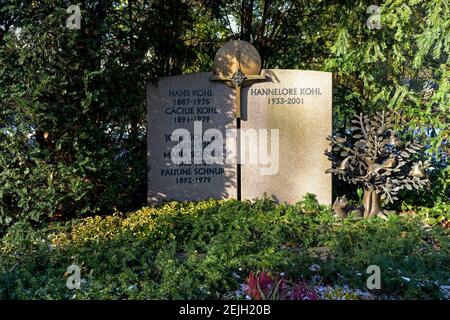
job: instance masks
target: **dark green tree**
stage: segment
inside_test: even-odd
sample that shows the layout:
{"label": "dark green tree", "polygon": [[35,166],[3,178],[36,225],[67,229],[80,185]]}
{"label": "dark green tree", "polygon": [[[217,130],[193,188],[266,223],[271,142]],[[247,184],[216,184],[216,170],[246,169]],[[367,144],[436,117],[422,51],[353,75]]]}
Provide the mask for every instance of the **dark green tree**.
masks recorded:
{"label": "dark green tree", "polygon": [[[145,204],[146,182],[146,159],[145,82],[161,76],[211,70],[214,54],[223,42],[238,38],[252,42],[258,48],[266,68],[293,68],[332,71],[334,79],[334,131],[345,137],[351,134],[345,130],[354,114],[370,113],[387,108],[392,112],[399,134],[403,134],[401,126],[417,129],[421,142],[438,164],[430,179],[439,186],[432,189],[432,201],[448,201],[449,171],[445,158],[448,151],[449,113],[449,7],[446,0],[391,0],[380,3],[371,1],[241,0],[126,0],[78,1],[81,11],[81,30],[66,27],[67,14],[66,8],[73,3],[67,0],[2,0],[0,4],[0,226],[7,226],[19,220],[43,221],[56,217],[69,217],[101,212],[109,213],[115,206],[125,211]],[[367,28],[368,8],[374,4],[380,6],[381,29]]]}
{"label": "dark green tree", "polygon": [[[0,13],[0,226],[7,226],[19,220],[39,222],[53,218],[67,218],[82,215],[111,212],[114,207],[126,210],[142,206],[146,201],[146,129],[145,82],[160,76],[199,70],[205,66],[204,56],[213,56],[218,24],[211,22],[212,11],[202,3],[178,0],[156,1],[78,1],[81,12],[81,29],[70,29],[65,25],[69,15],[66,11],[72,1],[7,1],[1,5]],[[192,37],[198,32],[198,39]]]}

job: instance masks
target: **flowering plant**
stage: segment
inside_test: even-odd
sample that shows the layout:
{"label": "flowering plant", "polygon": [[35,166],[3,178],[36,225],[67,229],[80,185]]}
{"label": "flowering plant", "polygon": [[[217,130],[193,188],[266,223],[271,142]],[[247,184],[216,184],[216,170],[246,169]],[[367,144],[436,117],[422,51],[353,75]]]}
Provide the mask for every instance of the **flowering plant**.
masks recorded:
{"label": "flowering plant", "polygon": [[244,287],[245,287],[246,292],[251,299],[258,300],[317,300],[319,296],[315,291],[307,286],[306,282],[302,281],[294,282],[286,280],[283,275],[274,277],[269,273],[264,272],[256,273],[251,272]]}

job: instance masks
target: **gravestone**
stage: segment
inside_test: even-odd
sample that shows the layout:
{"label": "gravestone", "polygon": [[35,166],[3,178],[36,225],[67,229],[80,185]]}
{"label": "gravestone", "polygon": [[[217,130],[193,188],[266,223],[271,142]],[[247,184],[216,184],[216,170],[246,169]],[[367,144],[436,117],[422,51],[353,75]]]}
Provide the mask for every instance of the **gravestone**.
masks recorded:
{"label": "gravestone", "polygon": [[[269,166],[260,163],[255,165],[247,164],[242,164],[241,194],[243,199],[253,199],[267,194],[282,202],[294,203],[300,200],[307,192],[315,194],[319,202],[327,204],[331,203],[332,186],[330,176],[324,173],[331,165],[323,153],[328,147],[328,141],[324,138],[331,133],[332,125],[332,82],[331,73],[325,72],[294,70],[263,70],[262,74],[266,76],[266,81],[256,83],[243,90],[243,105],[241,127],[244,134],[247,129],[278,129],[279,141],[279,159],[272,159],[271,167],[278,170],[275,174],[261,174],[261,169]],[[242,144],[241,154],[245,154],[252,147]]]}
{"label": "gravestone", "polygon": [[[194,139],[194,122],[201,123],[203,131],[210,129],[217,129],[225,134],[227,129],[234,130],[236,125],[234,114],[235,97],[232,89],[219,83],[211,81],[212,72],[159,78],[158,86],[151,84],[147,84],[147,99],[148,109],[147,122],[148,146],[147,150],[148,162],[148,203],[157,203],[163,200],[181,200],[186,201],[206,199],[210,198],[225,199],[237,197],[237,188],[236,165],[232,164],[209,164],[201,163],[188,165],[184,164],[180,165],[174,164],[171,159],[171,151],[178,141],[171,141],[171,134],[177,129],[183,128],[189,131]],[[225,144],[224,148],[228,150],[234,148]]]}
{"label": "gravestone", "polygon": [[[328,147],[325,139],[331,132],[331,104],[332,86],[330,73],[298,70],[260,70],[258,53],[250,44],[240,41],[233,41],[224,45],[216,56],[214,73],[201,73],[160,78],[157,84],[147,84],[148,124],[148,200],[151,204],[166,200],[190,201],[210,198],[223,199],[235,198],[246,199],[268,196],[282,202],[294,203],[299,200],[308,192],[315,193],[320,203],[331,204],[331,177],[324,172],[331,165],[323,153]],[[220,140],[215,136],[214,141],[207,133],[210,128],[223,135],[223,163],[211,163],[201,159],[202,151]],[[190,148],[174,153],[190,158],[191,162],[175,164],[171,157],[173,150],[183,143]],[[188,141],[187,136],[179,137],[176,129],[184,129],[193,141]],[[195,138],[200,138],[201,147]]]}

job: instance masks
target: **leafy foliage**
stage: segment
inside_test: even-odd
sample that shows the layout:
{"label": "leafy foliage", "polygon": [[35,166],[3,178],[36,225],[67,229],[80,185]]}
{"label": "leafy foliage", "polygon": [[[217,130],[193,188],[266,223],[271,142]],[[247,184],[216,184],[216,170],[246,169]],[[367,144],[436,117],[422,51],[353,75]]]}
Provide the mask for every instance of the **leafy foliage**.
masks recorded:
{"label": "leafy foliage", "polygon": [[[238,298],[235,293],[251,274],[268,273],[275,275],[285,273],[288,278],[309,280],[319,275],[321,284],[336,287],[327,294],[334,297],[347,296],[343,286],[365,289],[367,265],[378,264],[382,271],[382,289],[371,292],[379,298],[443,298],[438,286],[447,284],[450,263],[448,230],[436,223],[426,229],[420,215],[404,215],[391,217],[386,221],[380,219],[336,222],[328,208],[321,206],[310,196],[295,205],[278,205],[267,199],[249,202],[211,200],[197,203],[170,202],[158,208],[147,208],[125,215],[116,212],[113,216],[84,218],[61,225],[56,224],[41,230],[32,230],[22,223],[13,226],[0,242],[0,293],[3,299],[195,299]],[[64,274],[72,262],[81,267],[81,289],[74,291],[67,289]],[[309,252],[319,247],[327,247],[332,254],[326,261]],[[306,294],[305,286],[287,285],[286,293],[297,287],[299,295]],[[319,270],[310,268],[312,264],[320,266]]]}
{"label": "leafy foliage", "polygon": [[[146,181],[145,124],[145,82],[163,76],[211,70],[214,54],[223,42],[237,38],[251,41],[261,54],[264,67],[311,69],[333,72],[334,84],[333,96],[334,134],[348,137],[351,133],[345,131],[354,115],[362,113],[370,115],[386,108],[391,112],[400,138],[411,128],[432,159],[436,171],[429,177],[434,188],[416,197],[400,194],[411,204],[420,203],[430,205],[449,202],[448,168],[449,96],[449,6],[445,0],[389,0],[380,4],[381,29],[370,29],[366,27],[367,9],[374,1],[264,0],[200,1],[178,0],[153,1],[131,0],[80,1],[82,23],[80,31],[66,28],[68,0],[2,1],[0,5],[0,234],[17,221],[29,221],[39,226],[50,221],[110,212],[115,208],[126,211],[141,207],[145,202]],[[355,188],[337,182],[335,190],[355,192]]]}
{"label": "leafy foliage", "polygon": [[[178,74],[185,70],[196,71],[208,66],[209,61],[196,63],[202,56],[214,56],[216,25],[207,23],[211,10],[183,1],[131,1],[127,4],[122,1],[81,1],[82,29],[72,30],[66,27],[68,1],[45,1],[2,1],[0,12],[0,114],[0,233],[17,221],[30,221],[38,225],[53,219],[65,219],[112,210],[116,207],[125,210],[141,207],[146,202],[146,161],[145,82],[162,75]],[[198,31],[202,36],[202,41],[187,40]]]}
{"label": "leafy foliage", "polygon": [[[448,168],[449,106],[449,72],[450,44],[448,36],[450,8],[447,1],[407,0],[392,0],[379,3],[368,1],[344,1],[339,6],[338,22],[334,27],[335,32],[332,37],[333,44],[330,50],[331,54],[324,65],[326,70],[331,71],[335,74],[333,102],[335,132],[347,137],[350,133],[346,132],[352,118],[361,113],[371,116],[377,111],[390,111],[393,117],[395,128],[399,133],[399,139],[404,138],[403,131],[415,133],[415,138],[419,138],[436,163],[433,167],[438,167],[437,173]],[[436,201],[449,201],[449,185],[436,175],[429,176],[434,187],[428,194],[422,193],[421,197],[415,197],[415,201],[426,198],[426,203],[431,206]],[[370,29],[365,24],[370,15],[366,9],[373,4],[378,4],[381,29]],[[355,191],[355,187],[350,188],[336,179],[336,189],[341,190]],[[437,190],[441,190],[444,194],[436,195]]]}

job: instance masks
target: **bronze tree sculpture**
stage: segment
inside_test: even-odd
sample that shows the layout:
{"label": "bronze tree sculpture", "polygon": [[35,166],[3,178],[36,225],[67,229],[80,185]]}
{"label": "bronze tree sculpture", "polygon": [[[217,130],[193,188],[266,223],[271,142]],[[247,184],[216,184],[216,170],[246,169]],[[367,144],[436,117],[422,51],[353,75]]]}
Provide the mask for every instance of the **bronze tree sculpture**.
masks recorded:
{"label": "bronze tree sculpture", "polygon": [[398,199],[398,192],[403,189],[419,189],[429,186],[430,182],[426,174],[427,170],[431,170],[430,161],[418,161],[419,155],[422,146],[414,141],[401,141],[393,128],[393,120],[389,112],[380,112],[371,117],[361,114],[352,120],[351,131],[353,138],[350,142],[344,137],[339,135],[326,137],[330,142],[331,150],[325,152],[333,166],[325,172],[331,173],[341,180],[361,186],[364,190],[363,200],[364,218],[377,216],[386,217],[381,208],[381,201],[392,202]]}

